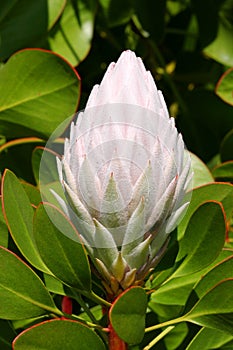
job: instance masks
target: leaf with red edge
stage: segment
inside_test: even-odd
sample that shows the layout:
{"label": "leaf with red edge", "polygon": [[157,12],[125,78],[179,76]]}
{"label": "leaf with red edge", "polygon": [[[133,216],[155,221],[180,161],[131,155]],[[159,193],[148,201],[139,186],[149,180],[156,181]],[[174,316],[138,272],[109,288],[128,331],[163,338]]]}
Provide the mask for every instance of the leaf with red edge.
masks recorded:
{"label": "leaf with red edge", "polygon": [[222,75],[216,86],[216,90],[215,91],[218,96],[224,101],[229,104],[233,106],[233,68],[230,68]]}
{"label": "leaf with red edge", "polygon": [[0,267],[1,265],[0,274],[0,318],[5,319],[15,320],[35,317],[41,315],[52,314],[63,315],[56,307],[51,296],[40,279],[31,268],[27,265],[13,253],[5,248],[0,247]]}
{"label": "leaf with red edge", "polygon": [[216,201],[220,202],[223,206],[227,221],[231,219],[232,213],[232,206],[233,188],[232,184],[216,182],[201,186],[196,188],[192,191],[192,195],[191,202],[185,215],[178,227],[179,239],[183,236],[190,219],[193,214],[196,210],[203,202],[210,201]]}
{"label": "leaf with red edge", "polygon": [[[80,79],[77,73],[71,65],[58,55],[48,51],[37,49],[27,49],[18,52],[12,56],[1,68],[0,73],[0,133],[9,138],[32,136],[36,136],[44,138],[48,138],[51,134],[62,122],[75,113],[79,101],[80,87]],[[64,130],[67,125],[64,124]]]}
{"label": "leaf with red edge", "polygon": [[2,198],[3,212],[10,232],[12,237],[18,248],[25,258],[35,267],[43,272],[50,273],[41,259],[37,248],[35,242],[33,234],[33,220],[34,212],[29,199],[22,185],[14,173],[9,170],[6,170],[3,175],[2,184]]}
{"label": "leaf with red edge", "polygon": [[111,324],[113,328],[119,337],[127,343],[132,345],[140,343],[143,339],[145,326],[145,319],[147,304],[147,296],[143,288],[139,287],[131,287],[120,295],[114,302],[110,310],[109,315]]}
{"label": "leaf with red edge", "polygon": [[0,197],[0,245],[6,247],[7,247],[8,243],[8,230],[4,217],[2,209],[2,205],[1,196]]}
{"label": "leaf with red edge", "polygon": [[98,335],[92,330],[86,326],[80,323],[75,321],[65,320],[53,320],[44,322],[30,328],[18,335],[15,339],[13,343],[13,350],[62,350],[105,350],[104,344]]}
{"label": "leaf with red edge", "polygon": [[47,202],[38,206],[35,214],[33,227],[35,239],[39,252],[43,261],[52,273],[61,281],[66,284],[75,288],[87,291],[91,289],[91,282],[89,262],[88,263],[87,255],[81,242],[77,231],[67,217],[55,207]]}
{"label": "leaf with red edge", "polygon": [[224,181],[233,181],[233,161],[227,161],[215,167],[212,172],[213,176],[217,179]]}

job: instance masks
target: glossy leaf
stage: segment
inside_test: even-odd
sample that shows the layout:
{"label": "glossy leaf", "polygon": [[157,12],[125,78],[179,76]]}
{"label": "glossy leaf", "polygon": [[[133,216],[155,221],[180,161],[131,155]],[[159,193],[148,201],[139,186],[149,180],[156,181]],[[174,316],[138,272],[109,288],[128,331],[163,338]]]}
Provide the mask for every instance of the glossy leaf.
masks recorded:
{"label": "glossy leaf", "polygon": [[192,186],[193,188],[212,182],[214,182],[214,179],[211,173],[208,168],[203,161],[194,154],[190,152],[189,152],[191,159],[191,164],[193,173]]}
{"label": "glossy leaf", "polygon": [[3,176],[2,187],[2,196],[3,210],[7,223],[9,229],[12,237],[18,248],[27,260],[34,266],[38,269],[45,272],[49,273],[49,271],[46,267],[41,259],[38,251],[36,246],[33,234],[33,218],[34,212],[28,197],[23,188],[20,182],[14,174],[10,171],[6,170]]}
{"label": "glossy leaf", "polygon": [[61,55],[74,66],[78,65],[87,55],[91,47],[91,41],[93,36],[94,22],[96,3],[94,0],[77,0],[75,1],[67,0],[65,8],[60,19],[50,32],[44,43],[43,41],[43,46]]}
{"label": "glossy leaf", "polygon": [[231,340],[233,339],[233,336],[225,332],[216,329],[212,329],[204,327],[196,334],[196,335],[191,341],[186,349],[187,350],[199,350],[220,349],[222,345],[226,344],[227,343]]}
{"label": "glossy leaf", "polygon": [[34,1],[29,2],[25,1],[17,1],[11,0],[2,3],[0,9],[1,42],[0,50],[1,54],[0,56],[3,61],[13,53],[21,48],[34,46],[34,42],[44,35],[54,24],[58,17],[61,13],[65,4],[65,0],[56,0]]}
{"label": "glossy leaf", "polygon": [[178,231],[179,237],[183,236],[189,221],[191,217],[196,210],[202,203],[210,200],[215,201],[221,202],[223,206],[227,221],[230,220],[232,211],[232,205],[233,187],[231,184],[221,183],[211,183],[213,184],[208,184],[197,188],[192,191],[192,195],[191,202],[185,215],[178,227]]}
{"label": "glossy leaf", "polygon": [[232,318],[233,312],[233,296],[232,292],[233,284],[233,279],[228,279],[223,281],[207,292],[194,306],[189,313],[184,316],[185,320],[207,327],[225,331],[232,334],[233,330]]}
{"label": "glossy leaf", "polygon": [[233,24],[232,19],[229,14],[232,10],[232,5],[231,1],[225,1],[221,9],[219,19],[218,27],[218,31],[216,39],[207,46],[204,50],[205,54],[226,66],[233,66],[233,48],[232,44]]}
{"label": "glossy leaf", "polygon": [[14,340],[13,345],[13,350],[38,350],[42,349],[47,350],[61,350],[59,349],[68,350],[87,350],[91,349],[100,350],[105,350],[105,347],[102,341],[95,332],[84,325],[80,323],[74,321],[64,320],[52,320],[37,325],[23,332]]}
{"label": "glossy leaf", "polygon": [[225,279],[233,278],[233,256],[230,256],[230,257],[221,262],[208,272],[200,281],[195,287],[194,290],[196,295],[200,298],[202,298],[208,290],[210,290],[212,286],[216,285]]}
{"label": "glossy leaf", "polygon": [[224,101],[228,103],[233,106],[233,68],[230,68],[224,73],[218,82],[215,90],[217,95]]}
{"label": "glossy leaf", "polygon": [[[151,301],[155,303],[166,304],[171,306],[180,305],[184,306],[189,298],[191,292],[195,285],[204,282],[206,277],[209,273],[209,271],[213,269],[227,259],[232,257],[232,250],[223,249],[218,256],[216,260],[215,260],[209,265],[203,269],[193,274],[174,278],[170,273],[171,277],[167,281],[165,280],[163,284],[152,293],[151,297]],[[229,278],[229,274],[225,277],[223,277],[216,281],[216,283],[220,281],[225,278]],[[215,284],[213,279],[209,286],[210,289]],[[196,297],[194,302],[196,302]],[[201,282],[197,281],[201,280]],[[216,275],[219,276],[219,274]]]}
{"label": "glossy leaf", "polygon": [[190,220],[186,229],[184,237],[180,242],[180,246],[176,262],[182,262],[173,275],[177,277],[194,273],[204,268],[214,261],[224,246],[226,230],[225,222],[225,218],[222,206],[217,202],[211,201],[203,204],[195,211]]}
{"label": "glossy leaf", "polygon": [[144,335],[145,323],[145,318],[147,303],[147,297],[145,291],[140,287],[131,287],[131,288],[122,293],[115,301],[112,306],[110,310],[110,321],[114,329],[120,338],[131,345],[140,343]]}
{"label": "glossy leaf", "polygon": [[49,137],[59,124],[74,113],[77,106],[79,95],[79,78],[73,68],[59,56],[47,51],[35,49],[20,51],[11,57],[5,65],[0,69],[0,132],[9,138],[31,136]]}
{"label": "glossy leaf", "polygon": [[61,314],[59,310],[56,307],[50,295],[37,275],[24,263],[16,255],[4,248],[0,248],[0,296],[1,300],[0,313],[0,318],[13,320],[34,317],[50,313]]}
{"label": "glossy leaf", "polygon": [[90,275],[90,269],[86,253],[79,239],[78,233],[73,226],[64,215],[64,214],[52,205],[44,203],[44,205],[41,204],[36,211],[34,223],[34,234],[38,249],[44,262],[51,272],[61,281],[68,285],[79,289],[90,290],[91,286]]}

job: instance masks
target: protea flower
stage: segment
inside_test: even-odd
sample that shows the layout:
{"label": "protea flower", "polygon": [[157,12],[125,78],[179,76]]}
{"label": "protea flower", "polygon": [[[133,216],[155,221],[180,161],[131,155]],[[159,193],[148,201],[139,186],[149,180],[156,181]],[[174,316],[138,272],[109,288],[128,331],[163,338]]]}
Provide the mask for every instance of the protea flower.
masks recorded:
{"label": "protea flower", "polygon": [[72,122],[69,140],[65,139],[64,154],[61,160],[57,159],[57,166],[60,180],[67,199],[66,202],[53,192],[63,209],[76,226],[86,246],[90,256],[108,292],[115,295],[121,290],[141,282],[150,269],[156,265],[167,245],[169,234],[176,226],[189,203],[183,199],[190,181],[190,160],[185,154],[184,143],[174,124],[174,119],[170,118],[162,93],[158,91],[150,72],[146,71],[141,59],[136,57],[132,51],[124,51],[116,63],[111,63],[100,85],[94,86],[84,111],[78,114],[76,123]]}

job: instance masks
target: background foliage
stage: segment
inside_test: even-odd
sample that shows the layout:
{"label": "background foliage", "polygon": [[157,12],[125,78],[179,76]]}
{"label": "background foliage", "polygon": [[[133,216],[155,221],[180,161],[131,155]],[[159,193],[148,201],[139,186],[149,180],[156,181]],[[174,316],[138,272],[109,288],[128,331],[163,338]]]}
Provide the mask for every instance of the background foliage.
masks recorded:
{"label": "background foliage", "polygon": [[[46,217],[38,188],[38,170],[42,147],[56,127],[84,106],[93,85],[100,82],[106,68],[110,62],[116,61],[122,51],[126,49],[134,50],[152,73],[168,104],[171,115],[175,117],[177,126],[182,133],[188,149],[193,153],[194,189],[189,210],[173,236],[168,252],[153,274],[146,282],[149,304],[146,315],[146,327],[157,325],[176,319],[177,327],[167,329],[168,335],[150,348],[164,350],[233,349],[232,325],[233,305],[232,289],[233,281],[232,256],[233,158],[233,0],[227,0],[66,0],[7,0],[0,5],[0,170],[2,174],[6,168],[11,169],[4,174],[1,196],[3,209],[0,213],[0,243],[3,247],[0,254],[0,347],[4,350],[11,350],[11,342],[19,334],[14,343],[14,350],[37,350],[42,348],[41,339],[48,339],[45,349],[73,349],[80,339],[85,340],[85,347],[79,349],[104,349],[106,337],[79,321],[86,320],[106,327],[106,317],[102,316],[97,296],[105,297],[97,279],[91,275],[86,253],[61,235]],[[145,292],[139,287],[128,292],[134,297],[136,310],[128,310],[128,318],[122,317],[122,306],[130,294],[124,295],[111,309],[110,317],[115,329],[124,340],[130,343],[136,342],[132,349],[149,349],[146,345],[162,332],[155,328],[146,331],[144,338]],[[61,302],[64,295],[74,297],[74,320],[45,322],[55,316],[62,317]],[[75,260],[76,249],[79,249],[80,265]],[[20,333],[34,324],[40,325]],[[49,239],[54,242],[52,253]],[[67,125],[63,123],[62,134]],[[65,220],[60,213],[59,220]],[[47,230],[49,236],[42,235]],[[56,261],[61,262],[58,269]]]}

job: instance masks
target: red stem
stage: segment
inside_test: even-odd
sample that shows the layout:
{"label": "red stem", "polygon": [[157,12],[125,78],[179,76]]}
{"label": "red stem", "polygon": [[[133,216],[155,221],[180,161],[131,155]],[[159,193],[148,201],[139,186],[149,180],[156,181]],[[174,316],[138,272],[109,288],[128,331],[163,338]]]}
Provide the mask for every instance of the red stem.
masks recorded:
{"label": "red stem", "polygon": [[71,316],[72,312],[72,299],[66,296],[64,296],[62,300],[62,311],[67,314],[70,314]]}
{"label": "red stem", "polygon": [[127,345],[123,340],[119,338],[117,334],[114,330],[111,324],[110,324],[108,328],[109,328],[109,350],[127,350]]}

